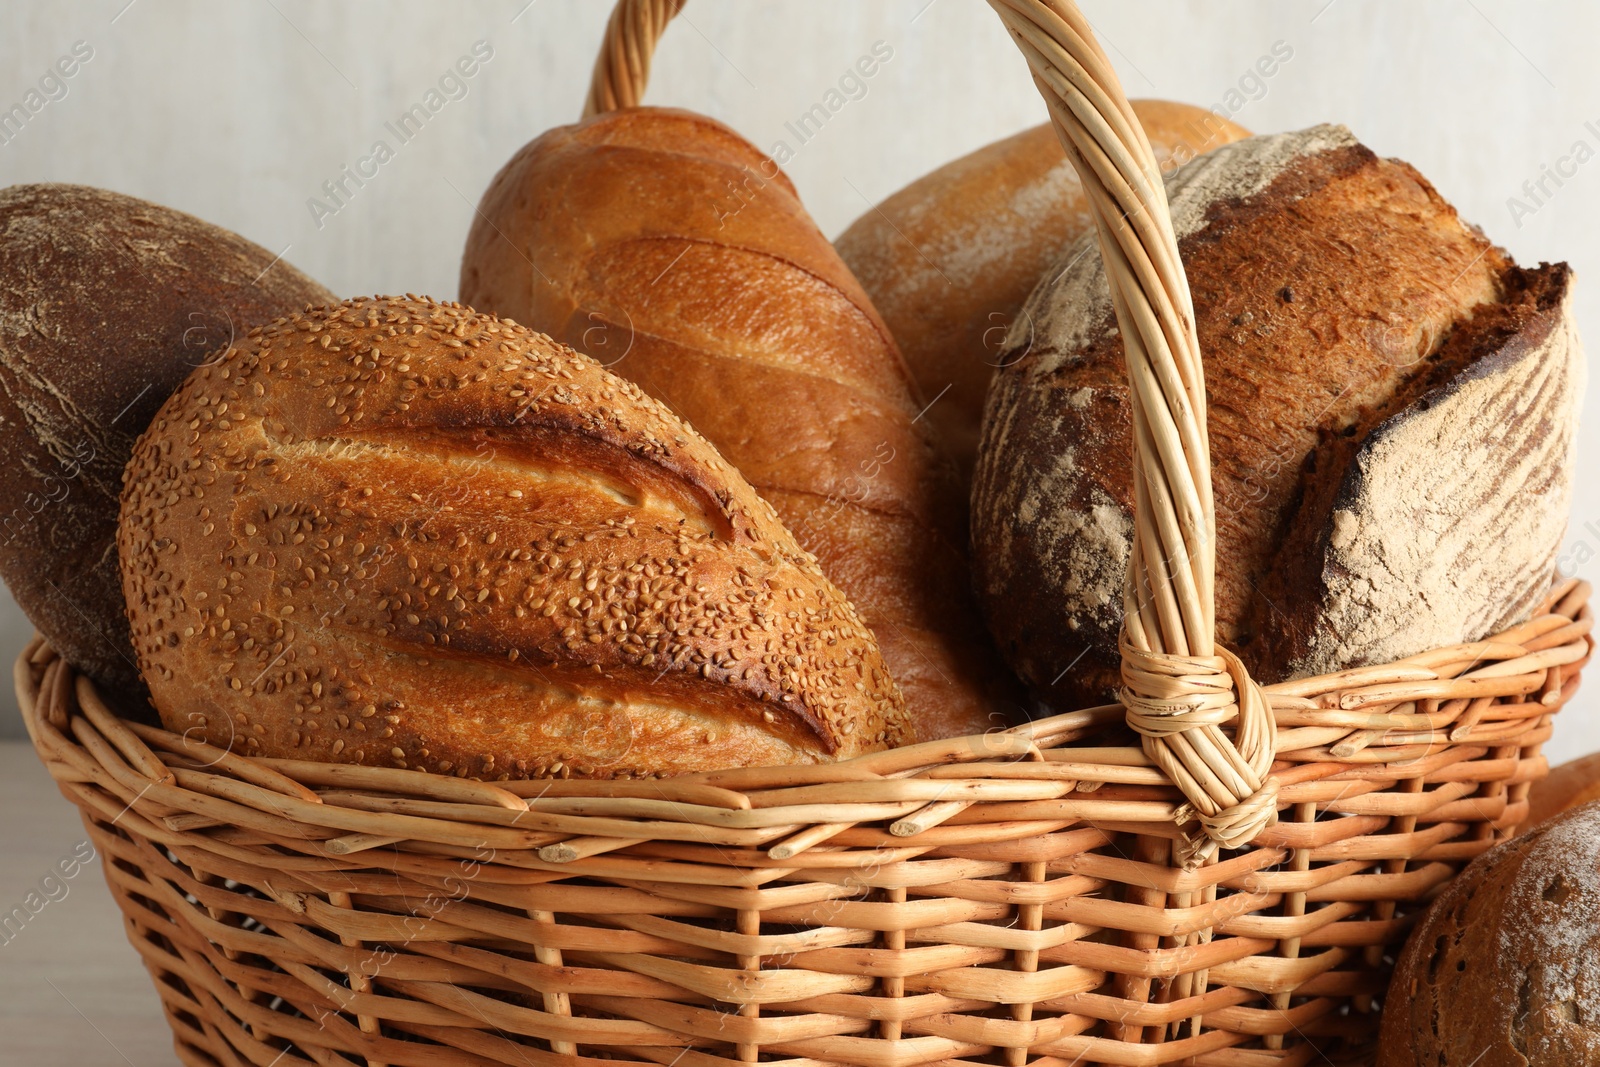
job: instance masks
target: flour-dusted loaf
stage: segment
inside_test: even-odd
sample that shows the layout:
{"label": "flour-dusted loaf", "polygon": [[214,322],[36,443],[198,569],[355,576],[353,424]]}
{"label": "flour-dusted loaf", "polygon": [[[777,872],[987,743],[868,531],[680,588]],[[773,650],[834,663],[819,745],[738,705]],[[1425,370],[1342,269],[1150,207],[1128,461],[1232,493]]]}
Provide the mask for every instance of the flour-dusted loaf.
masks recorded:
{"label": "flour-dusted loaf", "polygon": [[[927,399],[939,398],[926,415],[968,481],[974,464],[984,400],[1009,327],[1044,272],[1092,227],[1081,183],[1050,124],[1043,124],[990,144],[924,175],[864,213],[834,241],[837,249],[883,317]],[[1250,135],[1246,130],[1205,108],[1158,100],[1138,100],[1131,104],[1164,171],[1212,149]]]}
{"label": "flour-dusted loaf", "polygon": [[106,686],[113,698],[140,689],[122,601],[114,538],[122,471],[140,431],[190,371],[251,326],[336,297],[271,252],[219,227],[156,204],[96,188],[39,183],[0,189],[0,454],[0,573],[32,623],[71,664]]}
{"label": "flour-dusted loaf", "polygon": [[701,437],[636,387],[547,337],[455,304],[375,297],[311,311],[244,336],[222,361],[199,369],[160,411],[130,461],[118,540],[134,642],[156,706],[168,728],[247,754],[405,767],[471,777],[650,776],[749,764],[805,763],[847,757],[907,739],[903,706],[868,630],[752,489]]}
{"label": "flour-dusted loaf", "polygon": [[461,294],[468,304],[522,321],[592,355],[662,400],[708,438],[752,483],[860,612],[876,636],[921,738],[973,734],[1001,725],[1012,685],[976,617],[966,560],[963,501],[950,468],[935,452],[905,363],[869,300],[806,212],[788,179],[774,162],[721,123],[679,110],[637,107],[549,131],[523,148],[497,176],[483,198],[463,256]]}
{"label": "flour-dusted loaf", "polygon": [[[1193,296],[1206,372],[1217,510],[1218,632],[1264,681],[1389,660],[1491,633],[1524,617],[1547,590],[1570,505],[1576,412],[1584,377],[1565,264],[1523,270],[1470,226],[1409,165],[1379,159],[1341,127],[1323,126],[1301,132],[1253,138],[1217,149],[1168,177],[1168,197]],[[1013,666],[1052,703],[1100,702],[1117,684],[1117,642],[1132,521],[1130,414],[1121,346],[1098,252],[1084,245],[1035,291],[1026,307],[1032,328],[1014,330],[987,405],[972,517],[978,587],[989,622]]]}
{"label": "flour-dusted loaf", "polygon": [[1478,857],[1435,899],[1410,937],[1383,1003],[1377,1067],[1587,1067],[1600,1062],[1600,804],[1589,804],[1569,812]]}

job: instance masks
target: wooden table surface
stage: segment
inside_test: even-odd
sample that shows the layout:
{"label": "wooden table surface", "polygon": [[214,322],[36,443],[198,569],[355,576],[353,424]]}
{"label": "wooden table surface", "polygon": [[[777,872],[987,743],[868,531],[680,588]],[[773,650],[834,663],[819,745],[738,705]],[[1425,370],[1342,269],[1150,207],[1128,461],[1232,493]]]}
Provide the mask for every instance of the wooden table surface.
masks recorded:
{"label": "wooden table surface", "polygon": [[[178,1064],[158,997],[137,954],[127,942],[120,915],[105,884],[98,856],[76,869],[72,859],[92,852],[76,809],[61,796],[28,742],[0,742],[0,1067],[174,1067]],[[58,864],[65,860],[74,877],[62,878]]]}

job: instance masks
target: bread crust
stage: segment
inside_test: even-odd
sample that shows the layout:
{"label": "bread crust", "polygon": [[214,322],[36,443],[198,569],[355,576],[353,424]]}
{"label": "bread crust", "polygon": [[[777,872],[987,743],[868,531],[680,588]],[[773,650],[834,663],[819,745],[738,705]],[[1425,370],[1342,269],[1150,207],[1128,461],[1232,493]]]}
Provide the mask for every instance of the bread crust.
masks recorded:
{"label": "bread crust", "polygon": [[906,739],[904,709],[868,630],[752,489],[704,440],[636,387],[544,336],[461,305],[375,297],[311,311],[250,334],[218,364],[199,369],[161,411],[135,450],[123,499],[119,549],[135,644],[156,705],[167,727],[251,754],[403,767],[471,777],[653,776],[747,764],[805,763],[844,758]]}
{"label": "bread crust", "polygon": [[[1249,640],[1262,671],[1274,677],[1317,675],[1499,633],[1526,619],[1547,594],[1570,514],[1579,400],[1584,390],[1584,364],[1574,315],[1571,271],[1564,263],[1529,269],[1508,265],[1500,276],[1501,296],[1454,327],[1431,359],[1435,368],[1412,379],[1366,421],[1366,436],[1320,443],[1317,465],[1303,471],[1298,506],[1250,608]],[[1322,479],[1318,468],[1330,458],[1343,477]]]}
{"label": "bread crust", "polygon": [[[1225,145],[1168,178],[1168,194],[1194,300],[1206,370],[1217,517],[1217,629],[1262,680],[1323,673],[1486,635],[1518,619],[1546,590],[1569,507],[1576,412],[1583,376],[1564,266],[1521,270],[1452,210],[1410,166],[1376,158],[1340,127],[1319,128]],[[1033,325],[1008,337],[1011,364],[995,378],[974,491],[973,531],[980,601],[1011,665],[1053,704],[1101,703],[1117,685],[1122,588],[1132,530],[1131,431],[1121,349],[1098,255],[1084,246],[1083,258],[1037,289],[1026,306]]]}
{"label": "bread crust", "polygon": [[0,573],[32,623],[68,661],[132,706],[141,690],[124,611],[114,545],[122,472],[137,436],[188,373],[249,327],[337,297],[272,253],[220,227],[153,203],[91,187],[39,183],[0,190],[0,447],[8,461],[0,472]]}
{"label": "bread crust", "polygon": [[[1040,278],[1092,225],[1078,176],[1062,150],[1053,127],[1048,122],[990,144],[924,175],[865,212],[835,239],[835,246],[890,328],[925,398],[940,398],[925,415],[968,484],[975,461],[984,400],[1009,328]],[[1158,100],[1135,100],[1131,105],[1164,172],[1250,132],[1205,108]]]}
{"label": "bread crust", "polygon": [[1571,809],[1600,799],[1600,751],[1565,763],[1552,769],[1547,777],[1534,783],[1528,793],[1528,814],[1522,825],[1524,830],[1531,829]]}
{"label": "bread crust", "polygon": [[1383,1005],[1377,1067],[1456,1064],[1478,1067],[1520,1067],[1600,1063],[1600,886],[1600,804],[1587,804],[1481,855],[1434,900],[1406,944]]}
{"label": "bread crust", "polygon": [[903,691],[919,738],[965,735],[1007,724],[1004,700],[1016,694],[975,616],[965,558],[964,507],[951,470],[932,445],[909,372],[871,302],[809,217],[778,166],[721,124],[688,112],[643,107],[614,112],[545,133],[514,156],[487,190],[463,256],[462,299],[533,325],[607,363],[692,423],[746,476],[862,613]]}

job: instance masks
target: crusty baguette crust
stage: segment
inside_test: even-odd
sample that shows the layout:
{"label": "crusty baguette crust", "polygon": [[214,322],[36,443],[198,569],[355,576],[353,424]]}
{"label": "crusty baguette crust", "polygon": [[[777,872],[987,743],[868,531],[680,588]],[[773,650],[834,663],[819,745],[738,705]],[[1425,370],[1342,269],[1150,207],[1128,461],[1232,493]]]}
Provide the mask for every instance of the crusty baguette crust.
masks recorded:
{"label": "crusty baguette crust", "polygon": [[[1570,501],[1576,411],[1583,378],[1564,266],[1523,270],[1472,228],[1408,165],[1377,158],[1339,127],[1320,127],[1225,145],[1168,178],[1168,194],[1193,296],[1206,371],[1217,518],[1217,631],[1265,681],[1390,660],[1494,632],[1517,621],[1547,589]],[[1091,252],[1037,289],[1027,305],[1034,327],[1007,340],[1014,358],[992,388],[974,491],[973,529],[980,598],[1011,665],[1054,704],[1099,703],[1117,684],[1123,581],[1132,531],[1131,426],[1121,347],[1099,257]]]}
{"label": "crusty baguette crust", "polygon": [[[975,462],[984,399],[1010,325],[1042,275],[1092,227],[1078,175],[1065,156],[1052,126],[1046,123],[992,143],[924,175],[864,213],[835,240],[836,247],[888,325],[925,397],[940,397],[926,416],[967,482]],[[1131,103],[1164,172],[1216,147],[1250,135],[1247,130],[1204,108],[1157,100],[1138,100]]]}
{"label": "crusty baguette crust", "polygon": [[141,691],[125,617],[115,547],[115,529],[122,472],[137,436],[190,371],[251,326],[337,297],[265,249],[197,218],[139,199],[81,185],[38,184],[0,190],[0,454],[0,573],[32,623],[70,663],[102,684],[113,698]]}
{"label": "crusty baguette crust", "polygon": [[641,390],[546,337],[458,305],[374,297],[311,312],[251,333],[218,365],[200,369],[159,413],[130,463],[118,541],[139,660],[165,724],[246,753],[415,768],[472,777],[653,776],[755,763],[805,763],[851,756],[906,739],[904,711],[868,630],[752,489],[704,440]]}
{"label": "crusty baguette crust", "polygon": [[979,623],[969,595],[962,500],[950,469],[931,445],[909,373],[869,299],[806,213],[778,166],[721,124],[688,112],[640,107],[547,132],[521,150],[498,175],[484,197],[463,258],[462,299],[531,324],[609,364],[690,421],[748,478],[854,604],[875,633],[921,738],[977,733],[1005,722],[995,699],[1009,684]]}

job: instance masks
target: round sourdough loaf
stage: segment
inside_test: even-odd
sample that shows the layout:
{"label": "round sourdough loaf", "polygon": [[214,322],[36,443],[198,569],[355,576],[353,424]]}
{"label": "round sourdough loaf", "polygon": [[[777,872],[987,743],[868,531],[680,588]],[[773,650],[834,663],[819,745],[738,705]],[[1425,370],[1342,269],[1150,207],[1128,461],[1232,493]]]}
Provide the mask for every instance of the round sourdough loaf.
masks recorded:
{"label": "round sourdough loaf", "polygon": [[374,297],[312,311],[252,332],[219,362],[200,368],[159,412],[129,464],[118,542],[135,648],[165,725],[247,754],[403,767],[481,778],[556,776],[639,777],[736,766],[816,762],[844,758],[907,739],[904,708],[868,630],[752,489],[701,437],[638,388],[545,336],[458,305]]}
{"label": "round sourdough loaf", "polygon": [[1572,1067],[1600,1063],[1600,804],[1587,804],[1481,855],[1434,900],[1407,942],[1383,1005],[1378,1067]]}
{"label": "round sourdough loaf", "polygon": [[8,460],[0,471],[0,573],[32,623],[70,663],[108,687],[108,696],[129,695],[139,689],[117,570],[115,528],[122,473],[136,438],[169,395],[192,370],[254,324],[338,298],[266,250],[226,230],[152,203],[90,187],[41,183],[0,189],[0,451]]}
{"label": "round sourdough loaf", "polygon": [[[1218,632],[1265,682],[1388,660],[1488,634],[1525,616],[1547,589],[1569,511],[1577,408],[1584,376],[1564,264],[1523,270],[1470,226],[1407,164],[1378,158],[1341,127],[1323,126],[1296,133],[1252,138],[1217,149],[1170,175],[1166,188],[1193,297],[1206,374],[1217,515]],[[1034,292],[1009,339],[986,409],[972,514],[976,582],[988,621],[1014,668],[1052,704],[1100,703],[1118,682],[1117,642],[1132,528],[1131,425],[1123,355],[1100,258],[1087,239]]]}
{"label": "round sourdough loaf", "polygon": [[[925,397],[934,402],[925,414],[968,483],[975,460],[984,399],[1008,329],[1043,273],[1092,226],[1078,174],[1066,157],[1053,127],[1047,123],[995,142],[951,162],[914,181],[862,215],[834,241],[840,256],[859,280],[896,339]],[[1208,109],[1160,100],[1138,100],[1131,103],[1163,170],[1169,170],[1213,148],[1249,136],[1249,132]]]}

